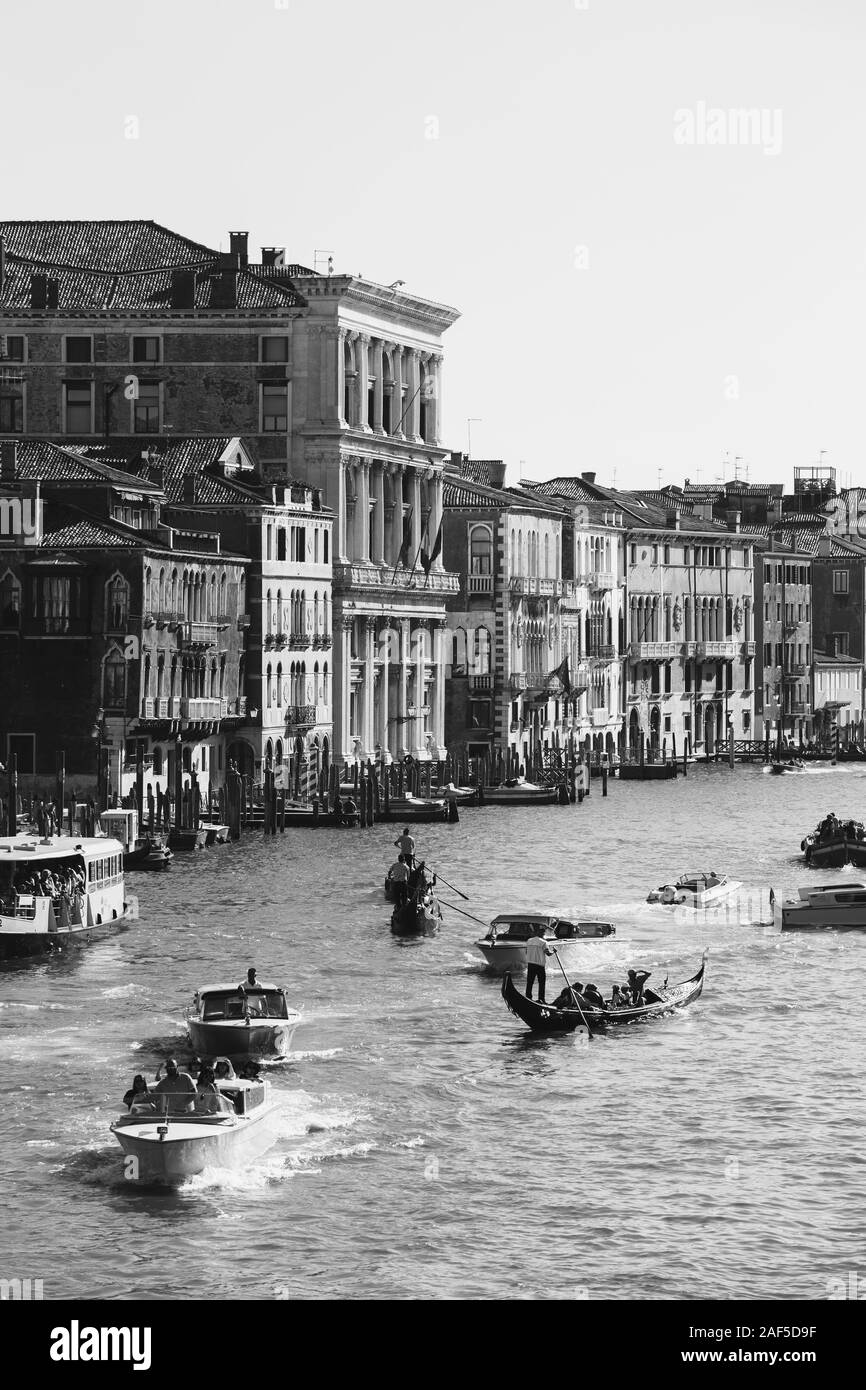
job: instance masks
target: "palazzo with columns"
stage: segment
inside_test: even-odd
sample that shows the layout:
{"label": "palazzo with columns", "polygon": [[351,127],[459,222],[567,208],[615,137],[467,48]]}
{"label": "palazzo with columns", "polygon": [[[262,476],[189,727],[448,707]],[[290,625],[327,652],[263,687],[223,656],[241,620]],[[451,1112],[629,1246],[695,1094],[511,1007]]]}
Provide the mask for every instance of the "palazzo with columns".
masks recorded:
{"label": "palazzo with columns", "polygon": [[320,488],[334,513],[333,558],[334,663],[334,753],[348,761],[378,757],[434,759],[444,756],[445,600],[458,586],[457,576],[445,572],[437,545],[443,515],[443,467],[446,451],[439,441],[442,366],[441,335],[457,316],[455,310],[350,277],[309,277],[302,282],[310,313],[295,323],[292,470]]}

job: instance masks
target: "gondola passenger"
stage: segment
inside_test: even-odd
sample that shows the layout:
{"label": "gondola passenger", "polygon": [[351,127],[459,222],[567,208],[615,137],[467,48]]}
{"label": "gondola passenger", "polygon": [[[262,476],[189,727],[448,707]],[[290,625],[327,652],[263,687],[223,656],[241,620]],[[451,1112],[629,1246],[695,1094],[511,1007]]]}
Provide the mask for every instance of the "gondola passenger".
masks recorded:
{"label": "gondola passenger", "polygon": [[604,1011],[607,1007],[603,998],[597,987],[592,983],[588,983],[584,986],[583,993],[584,999],[592,1008]]}
{"label": "gondola passenger", "polygon": [[631,993],[633,1007],[640,1007],[645,1003],[644,994],[644,988],[645,982],[650,976],[651,972],[645,971],[628,970],[628,974],[629,986]]}

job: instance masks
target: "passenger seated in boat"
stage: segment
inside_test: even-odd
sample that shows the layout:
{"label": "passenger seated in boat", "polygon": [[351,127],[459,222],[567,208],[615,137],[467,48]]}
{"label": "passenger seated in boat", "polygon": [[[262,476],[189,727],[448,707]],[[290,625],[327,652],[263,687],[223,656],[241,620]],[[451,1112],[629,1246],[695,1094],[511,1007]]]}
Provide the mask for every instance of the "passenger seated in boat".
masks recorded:
{"label": "passenger seated in boat", "polygon": [[129,1110],[146,1102],[150,1102],[151,1098],[145,1077],[140,1074],[135,1074],[133,1081],[132,1088],[124,1094],[123,1102]]}
{"label": "passenger seated in boat", "polygon": [[563,989],[553,1002],[553,1007],[559,1009],[573,1009],[579,1005],[582,1007],[582,993],[583,987],[580,981],[575,981],[571,986]]}
{"label": "passenger seated in boat", "polygon": [[227,1080],[236,1079],[237,1074],[230,1060],[224,1057],[216,1058],[214,1070],[215,1074],[215,1079]]}
{"label": "passenger seated in boat", "polygon": [[598,988],[592,983],[587,983],[584,987],[583,992],[583,996],[588,1005],[592,1008],[602,1010],[606,1010],[607,1006]]}
{"label": "passenger seated in boat", "polygon": [[172,1057],[165,1062],[166,1075],[160,1079],[161,1066],[157,1074],[157,1083],[154,1089],[154,1094],[166,1097],[169,1113],[186,1113],[192,1110],[196,1089],[194,1081],[188,1073],[179,1071],[176,1059]]}
{"label": "passenger seated in boat", "polygon": [[614,985],[612,989],[612,993],[609,1007],[613,1009],[627,1007],[629,1002],[627,996],[624,996],[618,985]]}
{"label": "passenger seated in boat", "polygon": [[631,992],[631,1000],[634,1007],[642,1006],[646,1002],[644,998],[644,986],[645,982],[650,976],[651,972],[645,971],[628,970],[629,988]]}
{"label": "passenger seated in boat", "polygon": [[220,1093],[215,1081],[215,1073],[212,1066],[204,1064],[200,1069],[195,1100],[195,1113],[200,1114],[216,1114],[229,1112],[232,1108]]}

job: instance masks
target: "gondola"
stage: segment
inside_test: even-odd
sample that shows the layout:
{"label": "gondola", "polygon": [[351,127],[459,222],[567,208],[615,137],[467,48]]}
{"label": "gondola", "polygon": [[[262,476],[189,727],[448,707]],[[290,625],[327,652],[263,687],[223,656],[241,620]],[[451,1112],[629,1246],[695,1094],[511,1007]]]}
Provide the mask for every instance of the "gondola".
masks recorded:
{"label": "gondola", "polygon": [[435,895],[431,892],[424,894],[412,893],[406,903],[394,907],[391,920],[391,930],[393,934],[403,936],[431,935],[437,931],[442,917],[441,908]]}
{"label": "gondola", "polygon": [[595,1008],[576,1008],[558,1009],[531,999],[517,989],[510,973],[506,973],[501,990],[502,996],[509,1010],[523,1021],[534,1033],[570,1033],[588,1024],[590,1030],[600,1029],[612,1024],[623,1024],[660,1016],[675,1009],[687,1006],[700,996],[703,986],[707,953],[705,952],[699,969],[695,975],[684,982],[654,991],[646,988],[644,995],[646,1002],[643,1006],[603,1010]]}

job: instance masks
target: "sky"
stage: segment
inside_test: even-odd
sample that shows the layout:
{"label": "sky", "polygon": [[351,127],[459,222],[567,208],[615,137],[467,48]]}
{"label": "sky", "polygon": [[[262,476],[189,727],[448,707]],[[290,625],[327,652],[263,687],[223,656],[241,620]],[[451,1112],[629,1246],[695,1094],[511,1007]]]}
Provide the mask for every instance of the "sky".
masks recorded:
{"label": "sky", "polygon": [[444,338],[443,439],[477,457],[506,459],[509,482],[592,470],[607,486],[638,487],[739,476],[790,483],[796,465],[830,464],[841,483],[861,482],[863,334],[866,273],[866,184],[862,170],[866,112],[866,8],[857,0],[758,0],[728,4],[689,0],[439,0],[423,6],[396,0],[51,0],[8,0],[3,9],[0,78],[5,116],[0,211],[2,218],[151,218],[199,241],[228,249],[228,230],[249,230],[251,246],[285,245],[288,260],[312,264],[316,251],[333,254],[335,266],[455,306],[462,314]]}

